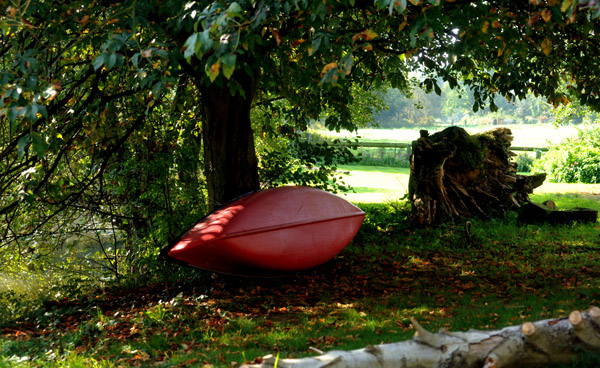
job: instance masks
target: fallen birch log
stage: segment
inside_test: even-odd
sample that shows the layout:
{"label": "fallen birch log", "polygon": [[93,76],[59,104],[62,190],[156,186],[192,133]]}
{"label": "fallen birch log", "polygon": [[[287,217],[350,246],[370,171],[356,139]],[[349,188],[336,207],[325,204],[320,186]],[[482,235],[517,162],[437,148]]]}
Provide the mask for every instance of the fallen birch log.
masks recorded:
{"label": "fallen birch log", "polygon": [[574,311],[566,318],[552,319],[525,323],[521,326],[507,327],[500,330],[488,331],[449,332],[444,329],[435,334],[425,330],[413,317],[412,322],[416,332],[414,337],[407,341],[367,347],[351,351],[330,351],[319,356],[296,359],[279,359],[271,355],[264,357],[262,363],[241,366],[248,368],[266,368],[270,367],[285,368],[315,368],[324,367],[333,368],[368,367],[441,368],[475,368],[535,367],[569,363],[584,351],[600,351],[600,308],[593,307],[587,312]]}

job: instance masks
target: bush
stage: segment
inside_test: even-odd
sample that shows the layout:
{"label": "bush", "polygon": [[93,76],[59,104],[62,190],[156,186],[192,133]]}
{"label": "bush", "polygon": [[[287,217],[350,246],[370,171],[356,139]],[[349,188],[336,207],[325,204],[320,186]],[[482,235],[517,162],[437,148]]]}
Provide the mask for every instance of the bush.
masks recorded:
{"label": "bush", "polygon": [[410,168],[410,156],[405,149],[375,148],[359,147],[358,152],[361,165],[370,166],[382,166],[406,168]]}
{"label": "bush", "polygon": [[562,143],[554,146],[538,160],[534,164],[533,170],[536,172],[546,172],[548,175],[548,180],[552,182],[577,183],[600,183],[600,127],[593,126],[579,131],[577,137],[565,139]]}
{"label": "bush", "polygon": [[535,159],[530,155],[527,153],[522,153],[517,156],[515,160],[518,166],[517,170],[519,171],[517,172],[530,172],[534,163]]}

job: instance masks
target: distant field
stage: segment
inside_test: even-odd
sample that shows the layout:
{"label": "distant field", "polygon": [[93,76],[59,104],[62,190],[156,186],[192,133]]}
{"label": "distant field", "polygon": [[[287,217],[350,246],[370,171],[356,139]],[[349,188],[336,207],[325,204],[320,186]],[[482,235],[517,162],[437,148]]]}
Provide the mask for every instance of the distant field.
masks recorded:
{"label": "distant field", "polygon": [[350,173],[344,176],[344,181],[354,188],[355,193],[340,194],[349,201],[357,203],[382,203],[399,200],[408,192],[409,168],[400,168],[377,166],[344,165],[339,169]]}
{"label": "distant field", "polygon": [[[578,129],[574,126],[565,126],[555,127],[550,124],[523,124],[519,125],[510,125],[502,126],[511,129],[514,137],[513,146],[537,147],[544,147],[561,142],[564,138],[576,135]],[[317,133],[325,136],[351,138],[358,136],[360,141],[395,142],[410,142],[419,138],[419,129],[425,129],[432,133],[443,129],[443,127],[437,127],[433,128],[414,128],[410,129],[406,128],[394,129],[360,129],[358,133],[344,132],[337,133],[324,130],[318,130]],[[465,129],[472,134],[490,130],[501,126],[466,126]]]}
{"label": "distant field", "polygon": [[[381,203],[397,201],[403,197],[408,191],[409,169],[403,168],[376,166],[345,165],[339,168],[350,173],[344,176],[344,181],[355,189],[355,193],[339,194],[350,201],[356,203]],[[575,184],[551,183],[547,182],[535,190],[532,199],[539,202],[549,199],[556,200],[558,196],[565,204],[564,208],[569,208],[568,204],[569,200],[567,196],[571,194],[576,194],[588,198],[591,204],[586,206],[600,209],[600,184]]]}

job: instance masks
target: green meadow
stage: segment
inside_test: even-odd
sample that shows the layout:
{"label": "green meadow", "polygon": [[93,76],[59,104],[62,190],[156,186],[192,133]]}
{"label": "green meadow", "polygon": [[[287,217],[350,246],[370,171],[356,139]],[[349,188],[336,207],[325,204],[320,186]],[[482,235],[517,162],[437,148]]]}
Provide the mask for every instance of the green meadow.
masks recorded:
{"label": "green meadow", "polygon": [[[409,168],[398,168],[383,166],[342,165],[340,169],[344,174],[344,181],[355,189],[351,192],[339,194],[349,201],[359,203],[382,203],[400,201],[408,192]],[[600,184],[573,184],[545,182],[542,186],[535,189],[531,198],[535,201],[542,202],[548,199],[558,198],[565,204],[564,208],[582,207],[586,203],[594,207],[600,197]]]}
{"label": "green meadow", "polygon": [[[560,143],[563,139],[577,134],[577,127],[573,125],[555,127],[551,124],[517,124],[513,125],[493,126],[495,125],[476,125],[462,126],[468,133],[473,134],[479,133],[500,127],[511,129],[514,137],[512,145],[522,147],[546,147],[550,144]],[[430,134],[443,130],[446,126],[439,126],[435,127],[411,128],[384,129],[366,128],[353,133],[344,131],[338,133],[325,130],[316,130],[313,132],[323,136],[335,138],[354,138],[358,137],[359,141],[368,142],[374,141],[379,142],[410,142],[419,138],[419,132],[421,129],[428,130]]]}

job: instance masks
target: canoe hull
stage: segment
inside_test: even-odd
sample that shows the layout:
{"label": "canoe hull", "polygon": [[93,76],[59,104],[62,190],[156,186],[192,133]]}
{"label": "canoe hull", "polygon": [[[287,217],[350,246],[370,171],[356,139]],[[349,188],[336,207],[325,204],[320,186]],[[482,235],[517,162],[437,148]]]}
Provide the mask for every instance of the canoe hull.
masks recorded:
{"label": "canoe hull", "polygon": [[242,275],[251,275],[299,271],[311,268],[326,262],[343,250],[356,234],[361,225],[365,215],[363,211],[341,198],[325,191],[306,187],[281,187],[248,194],[222,207],[200,221],[163,251],[169,257],[189,265],[217,272]]}

